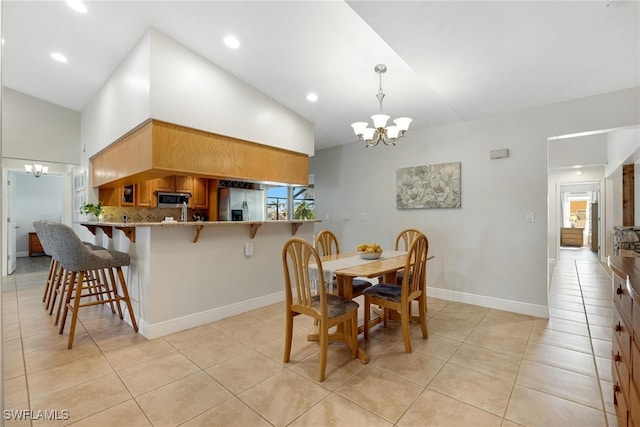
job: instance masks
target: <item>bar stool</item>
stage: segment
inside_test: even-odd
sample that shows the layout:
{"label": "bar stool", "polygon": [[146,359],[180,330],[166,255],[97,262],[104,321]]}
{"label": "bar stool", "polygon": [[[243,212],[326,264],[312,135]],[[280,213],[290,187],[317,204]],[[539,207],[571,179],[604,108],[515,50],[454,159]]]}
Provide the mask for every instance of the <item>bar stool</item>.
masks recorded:
{"label": "bar stool", "polygon": [[[68,312],[72,311],[68,349],[72,349],[79,308],[101,304],[110,304],[114,313],[113,302],[117,307],[120,318],[124,319],[119,301],[126,301],[134,330],[138,330],[121,267],[128,264],[129,260],[128,255],[120,252],[113,251],[113,255],[109,251],[102,249],[91,249],[82,242],[71,228],[62,224],[50,223],[46,226],[49,233],[50,241],[54,243],[54,253],[58,261],[65,270],[65,276],[59,289],[61,299],[58,310],[63,306],[62,319],[58,333],[63,334]],[[122,295],[118,292],[117,283],[112,268],[117,271]]]}
{"label": "bar stool", "polygon": [[42,302],[45,303],[45,309],[49,309],[49,305],[58,273],[61,268],[59,264],[53,256],[48,236],[46,232],[46,220],[33,221],[33,226],[46,255],[51,256],[51,260],[43,294]]}

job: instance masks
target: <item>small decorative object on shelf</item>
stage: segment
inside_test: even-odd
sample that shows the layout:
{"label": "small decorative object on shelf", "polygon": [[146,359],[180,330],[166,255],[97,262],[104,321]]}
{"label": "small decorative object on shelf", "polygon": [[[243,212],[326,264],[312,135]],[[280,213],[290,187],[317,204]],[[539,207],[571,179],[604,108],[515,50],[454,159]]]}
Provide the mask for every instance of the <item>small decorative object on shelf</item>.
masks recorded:
{"label": "small decorative object on shelf", "polygon": [[100,221],[103,213],[103,205],[100,200],[97,204],[89,203],[84,203],[80,208],[80,214],[94,215],[96,221]]}

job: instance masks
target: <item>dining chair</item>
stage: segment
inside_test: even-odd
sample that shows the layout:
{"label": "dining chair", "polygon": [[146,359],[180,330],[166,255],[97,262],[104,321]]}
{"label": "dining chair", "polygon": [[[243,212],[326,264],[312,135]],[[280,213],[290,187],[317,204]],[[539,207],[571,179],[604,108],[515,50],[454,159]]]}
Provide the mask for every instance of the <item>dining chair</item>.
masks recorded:
{"label": "dining chair", "polygon": [[[293,334],[293,317],[300,315],[307,315],[317,321],[319,326],[320,358],[318,381],[324,382],[329,341],[344,341],[351,350],[353,358],[357,357],[358,350],[357,333],[357,314],[359,306],[356,302],[327,292],[322,267],[320,256],[313,246],[305,240],[297,238],[293,238],[285,243],[282,252],[282,259],[284,271],[286,303],[286,324],[284,354],[284,363],[289,363]],[[344,326],[329,336],[329,329],[337,325]],[[309,264],[315,264],[312,269]]]}
{"label": "dining chair", "polygon": [[[428,338],[428,333],[426,319],[426,265],[428,250],[428,238],[421,233],[413,241],[406,256],[405,271],[413,271],[412,280],[407,274],[403,278],[401,286],[389,283],[380,283],[364,290],[364,338],[368,340],[370,315],[370,305],[375,304],[383,309],[383,321],[384,327],[388,327],[389,310],[394,310],[399,313],[406,353],[412,353],[409,326],[409,321],[419,321],[422,331],[423,338]],[[414,299],[418,301],[419,312],[418,316],[411,316],[411,304]]]}
{"label": "dining chair", "polygon": [[[315,247],[321,257],[340,253],[340,248],[338,240],[334,233],[329,230],[321,230],[316,236],[315,243]],[[360,279],[354,279],[352,287],[352,299],[362,295],[363,290],[373,285],[372,283],[366,280]],[[337,283],[334,276],[333,283],[333,289],[337,290]]]}
{"label": "dining chair", "polygon": [[[419,230],[411,228],[400,231],[395,240],[395,250],[399,250],[408,251],[411,245],[418,235],[424,234]],[[397,271],[396,278],[396,284],[401,285],[404,275],[404,269]],[[410,270],[409,272],[410,279],[412,274]]]}

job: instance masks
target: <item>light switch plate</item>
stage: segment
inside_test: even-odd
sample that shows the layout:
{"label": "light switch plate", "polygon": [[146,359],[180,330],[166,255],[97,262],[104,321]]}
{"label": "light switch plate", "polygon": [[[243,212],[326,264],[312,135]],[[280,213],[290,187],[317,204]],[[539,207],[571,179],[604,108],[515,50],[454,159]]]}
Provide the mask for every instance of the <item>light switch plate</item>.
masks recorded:
{"label": "light switch plate", "polygon": [[253,244],[250,242],[248,242],[244,244],[244,255],[248,257],[253,255],[254,249]]}

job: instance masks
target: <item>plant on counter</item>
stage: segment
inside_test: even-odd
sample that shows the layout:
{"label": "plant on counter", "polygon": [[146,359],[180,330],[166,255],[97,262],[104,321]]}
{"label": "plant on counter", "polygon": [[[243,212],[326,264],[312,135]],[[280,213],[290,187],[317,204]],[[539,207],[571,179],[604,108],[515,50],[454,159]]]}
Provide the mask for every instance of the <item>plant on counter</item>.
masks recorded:
{"label": "plant on counter", "polygon": [[96,204],[90,203],[86,203],[81,206],[80,209],[80,213],[83,214],[92,215],[90,214],[95,215],[96,218],[99,219],[103,212],[103,205],[101,201],[100,201]]}

